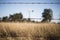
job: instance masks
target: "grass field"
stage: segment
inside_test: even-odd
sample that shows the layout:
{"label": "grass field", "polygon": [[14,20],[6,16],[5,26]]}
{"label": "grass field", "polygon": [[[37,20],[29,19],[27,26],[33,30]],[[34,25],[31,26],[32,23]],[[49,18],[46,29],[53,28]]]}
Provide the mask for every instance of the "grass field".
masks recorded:
{"label": "grass field", "polygon": [[46,23],[23,23],[15,22],[17,23],[11,22],[1,22],[0,25],[0,40],[60,40],[60,24]]}

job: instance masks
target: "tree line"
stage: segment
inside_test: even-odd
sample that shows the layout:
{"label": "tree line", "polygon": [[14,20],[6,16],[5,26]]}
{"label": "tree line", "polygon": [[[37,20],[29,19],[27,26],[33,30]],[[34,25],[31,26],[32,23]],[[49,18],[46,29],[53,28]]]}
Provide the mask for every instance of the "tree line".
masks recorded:
{"label": "tree line", "polygon": [[21,21],[23,18],[23,16],[21,12],[20,13],[16,13],[12,15],[9,15],[9,17],[7,16],[3,16],[5,17],[0,18],[0,20],[4,22],[11,21]]}
{"label": "tree line", "polygon": [[[29,20],[24,19],[23,16],[22,12],[18,13],[16,13],[12,15],[9,15],[9,17],[7,16],[2,17],[2,19],[0,16],[0,22],[8,22],[15,21],[13,22],[17,21],[21,22],[25,20],[28,21],[30,21],[30,18],[27,19]],[[43,18],[41,22],[50,22],[52,19],[53,13],[52,9],[44,9],[43,13],[42,14],[42,18]]]}

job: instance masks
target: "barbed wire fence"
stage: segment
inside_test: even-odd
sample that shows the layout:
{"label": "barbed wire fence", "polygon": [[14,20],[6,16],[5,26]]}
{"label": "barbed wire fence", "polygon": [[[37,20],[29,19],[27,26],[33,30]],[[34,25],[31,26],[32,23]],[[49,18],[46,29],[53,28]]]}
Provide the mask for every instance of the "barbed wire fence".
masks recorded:
{"label": "barbed wire fence", "polygon": [[60,4],[60,3],[56,2],[58,3],[55,2],[50,2],[52,3],[47,2],[49,3],[45,2],[0,2],[0,4]]}

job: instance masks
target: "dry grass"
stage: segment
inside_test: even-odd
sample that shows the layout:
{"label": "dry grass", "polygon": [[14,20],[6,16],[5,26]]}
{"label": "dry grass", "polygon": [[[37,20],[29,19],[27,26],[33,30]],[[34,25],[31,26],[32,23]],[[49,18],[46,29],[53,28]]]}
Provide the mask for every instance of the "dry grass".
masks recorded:
{"label": "dry grass", "polygon": [[0,24],[0,40],[60,40],[59,36],[60,38],[60,24],[46,23],[20,23],[16,22],[18,23],[8,22],[9,23],[5,22],[6,23],[2,22]]}

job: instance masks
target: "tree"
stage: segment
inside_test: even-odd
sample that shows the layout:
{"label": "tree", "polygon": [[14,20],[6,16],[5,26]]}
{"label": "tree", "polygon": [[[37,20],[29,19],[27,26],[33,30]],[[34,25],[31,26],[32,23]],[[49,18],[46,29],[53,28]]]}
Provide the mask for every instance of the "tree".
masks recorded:
{"label": "tree", "polygon": [[50,22],[52,18],[53,14],[53,13],[51,9],[44,9],[44,12],[42,14],[43,19],[42,22]]}
{"label": "tree", "polygon": [[0,23],[2,20],[0,16],[0,18]]}
{"label": "tree", "polygon": [[10,15],[9,19],[12,21],[19,21],[23,19],[23,16],[21,12],[20,13],[16,13],[12,15]]}
{"label": "tree", "polygon": [[3,22],[8,21],[8,17],[6,16],[2,18],[2,21],[5,21]]}
{"label": "tree", "polygon": [[17,14],[16,13],[16,17],[19,19],[23,19],[23,16],[21,12]]}
{"label": "tree", "polygon": [[9,21],[13,21],[14,20],[13,15],[10,15],[9,17]]}

